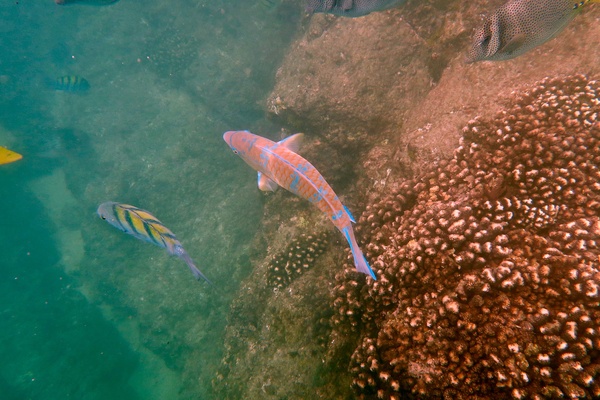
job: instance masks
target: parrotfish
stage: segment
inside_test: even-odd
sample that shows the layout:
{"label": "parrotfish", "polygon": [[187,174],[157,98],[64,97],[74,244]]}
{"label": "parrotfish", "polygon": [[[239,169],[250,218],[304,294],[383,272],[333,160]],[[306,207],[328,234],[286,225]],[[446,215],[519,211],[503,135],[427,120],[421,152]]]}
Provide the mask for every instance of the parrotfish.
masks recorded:
{"label": "parrotfish", "polygon": [[167,228],[154,216],[147,211],[141,209],[131,205],[113,202],[107,202],[100,204],[97,210],[98,215],[104,220],[118,229],[139,239],[156,245],[166,249],[169,254],[179,257],[186,263],[197,280],[201,278],[207,282],[211,283],[195,265],[193,261],[174,234]]}
{"label": "parrotfish", "polygon": [[521,55],[553,38],[560,33],[587,3],[598,3],[600,0],[510,0],[485,19],[483,25],[478,28],[473,37],[471,46],[467,54],[466,62],[474,62],[484,60],[507,60]]}
{"label": "parrotfish", "polygon": [[239,155],[244,161],[258,172],[258,187],[264,191],[274,191],[279,186],[307,200],[324,212],[349,243],[356,269],[360,272],[369,275],[375,280],[376,277],[359,247],[355,238],[352,226],[355,220],[324,178],[312,164],[296,153],[301,143],[303,134],[296,134],[277,142],[268,139],[251,133],[247,131],[229,131],[224,134],[223,138],[235,154]]}
{"label": "parrotfish", "polygon": [[79,76],[73,75],[67,75],[57,78],[56,80],[48,82],[48,85],[53,89],[59,91],[75,93],[87,92],[91,86],[88,81],[84,78]]}
{"label": "parrotfish", "polygon": [[22,159],[22,155],[8,149],[0,146],[0,165],[2,164],[6,164],[14,162],[19,160]]}
{"label": "parrotfish", "polygon": [[366,15],[376,11],[381,11],[389,9],[402,4],[407,0],[306,0],[306,11],[313,13],[327,13],[339,16],[350,17],[358,17]]}

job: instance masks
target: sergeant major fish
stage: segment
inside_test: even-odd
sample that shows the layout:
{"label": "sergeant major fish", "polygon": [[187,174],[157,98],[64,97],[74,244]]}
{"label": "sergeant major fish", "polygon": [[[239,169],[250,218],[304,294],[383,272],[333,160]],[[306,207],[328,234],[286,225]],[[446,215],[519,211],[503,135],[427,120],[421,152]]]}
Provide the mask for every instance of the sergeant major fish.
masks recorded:
{"label": "sergeant major fish", "polygon": [[97,212],[99,216],[110,224],[124,232],[144,241],[151,243],[166,249],[169,254],[179,257],[186,263],[197,280],[201,278],[207,282],[211,283],[195,265],[191,258],[172,232],[161,223],[158,219],[148,212],[133,206],[125,204],[113,202],[104,202],[98,207]]}
{"label": "sergeant major fish", "polygon": [[311,163],[296,153],[302,139],[303,134],[296,134],[277,142],[273,141],[246,131],[230,131],[225,133],[223,137],[234,153],[238,155],[249,165],[258,171],[258,187],[264,191],[273,191],[279,186],[311,202],[326,214],[340,232],[344,235],[350,246],[354,261],[357,270],[376,279],[375,275],[357,244],[351,223],[355,222],[352,216],[323,177]]}
{"label": "sergeant major fish", "polygon": [[56,80],[48,82],[48,85],[53,89],[59,91],[75,93],[78,92],[87,92],[91,86],[89,82],[84,78],[79,76],[73,75],[68,75],[57,78]]}
{"label": "sergeant major fish", "polygon": [[474,62],[482,60],[507,60],[521,55],[553,38],[560,33],[587,3],[598,3],[600,0],[510,0],[485,19],[484,23],[476,31],[470,48],[467,54],[466,62]]}
{"label": "sergeant major fish", "polygon": [[389,9],[404,3],[407,0],[306,0],[306,9],[308,12],[333,14],[338,16],[353,17],[360,17],[376,11],[381,11]]}

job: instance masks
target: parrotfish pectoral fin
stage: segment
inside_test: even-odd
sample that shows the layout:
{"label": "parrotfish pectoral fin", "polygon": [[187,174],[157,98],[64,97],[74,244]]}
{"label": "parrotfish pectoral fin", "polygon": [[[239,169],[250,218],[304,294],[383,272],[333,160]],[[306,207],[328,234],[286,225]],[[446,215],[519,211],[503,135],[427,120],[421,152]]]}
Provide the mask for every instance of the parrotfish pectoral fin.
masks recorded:
{"label": "parrotfish pectoral fin", "polygon": [[183,248],[181,248],[176,250],[176,254],[183,260],[184,260],[190,269],[196,279],[197,280],[204,279],[205,281],[211,285],[213,284],[195,265],[192,259],[191,258]]}
{"label": "parrotfish pectoral fin", "polygon": [[360,272],[370,276],[375,280],[377,280],[376,276],[362,252],[359,247],[354,236],[351,226],[346,226],[342,231],[350,246],[354,261],[356,269]]}
{"label": "parrotfish pectoral fin", "polygon": [[278,142],[279,145],[281,145],[294,152],[297,153],[303,141],[304,135],[303,133],[299,133],[292,135]]}
{"label": "parrotfish pectoral fin", "polygon": [[279,187],[278,184],[260,172],[258,172],[258,186],[261,191],[275,191]]}

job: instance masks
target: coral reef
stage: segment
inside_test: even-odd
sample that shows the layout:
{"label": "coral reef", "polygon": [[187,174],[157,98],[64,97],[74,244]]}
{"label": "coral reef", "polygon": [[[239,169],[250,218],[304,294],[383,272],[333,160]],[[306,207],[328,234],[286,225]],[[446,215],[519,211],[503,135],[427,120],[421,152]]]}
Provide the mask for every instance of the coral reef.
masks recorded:
{"label": "coral reef", "polygon": [[360,336],[350,364],[354,388],[361,398],[543,399],[564,397],[593,398],[600,396],[600,315],[598,286],[600,282],[600,163],[599,83],[580,75],[544,80],[528,92],[513,95],[512,106],[492,119],[476,119],[469,122],[453,158],[439,161],[417,178],[405,181],[369,206],[358,221],[358,236],[370,239],[365,251],[380,279],[368,284],[352,270],[351,260],[336,277],[333,305],[337,313],[333,319],[334,337],[343,337],[352,332]]}
{"label": "coral reef", "polygon": [[328,234],[326,231],[319,234],[309,235],[305,234],[301,234],[290,242],[286,249],[275,256],[268,266],[267,273],[267,283],[270,288],[282,289],[288,286],[290,282],[312,267],[316,258],[323,253],[327,244],[327,238]]}

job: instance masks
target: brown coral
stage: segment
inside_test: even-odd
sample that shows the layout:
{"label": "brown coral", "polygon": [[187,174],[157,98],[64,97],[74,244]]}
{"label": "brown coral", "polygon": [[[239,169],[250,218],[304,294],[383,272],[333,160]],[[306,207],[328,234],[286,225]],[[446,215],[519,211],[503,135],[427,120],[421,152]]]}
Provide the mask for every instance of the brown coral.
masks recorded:
{"label": "brown coral", "polygon": [[451,160],[441,161],[419,179],[405,182],[397,192],[389,194],[366,209],[358,224],[360,235],[371,239],[365,250],[380,280],[367,286],[352,270],[350,263],[337,277],[333,307],[338,311],[334,320],[335,331],[354,330],[362,336],[350,362],[356,391],[364,398],[398,398],[409,395],[419,398],[493,399],[597,398],[600,394],[600,289],[600,136],[598,82],[579,75],[562,79],[547,79],[526,94],[515,96],[512,107],[490,121],[475,119],[464,130],[460,146]]}
{"label": "brown coral", "polygon": [[325,251],[327,243],[328,232],[322,232],[314,235],[300,234],[298,238],[293,239],[285,249],[274,257],[268,266],[267,273],[267,283],[270,288],[282,289],[288,286],[290,282],[302,274],[313,266],[316,258]]}

